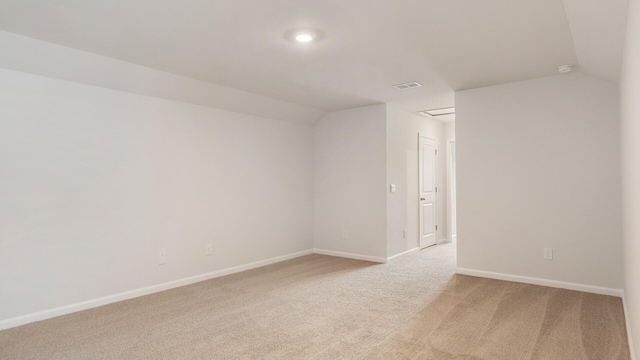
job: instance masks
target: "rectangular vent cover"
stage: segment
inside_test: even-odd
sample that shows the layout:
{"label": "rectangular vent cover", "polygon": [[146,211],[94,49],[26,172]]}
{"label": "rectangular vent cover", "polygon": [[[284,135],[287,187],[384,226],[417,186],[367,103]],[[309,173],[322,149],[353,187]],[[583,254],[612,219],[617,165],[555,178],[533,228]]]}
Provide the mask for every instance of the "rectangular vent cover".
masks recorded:
{"label": "rectangular vent cover", "polygon": [[406,83],[395,85],[394,86],[396,89],[403,90],[419,87],[423,86],[420,83],[416,82],[409,82],[407,83]]}

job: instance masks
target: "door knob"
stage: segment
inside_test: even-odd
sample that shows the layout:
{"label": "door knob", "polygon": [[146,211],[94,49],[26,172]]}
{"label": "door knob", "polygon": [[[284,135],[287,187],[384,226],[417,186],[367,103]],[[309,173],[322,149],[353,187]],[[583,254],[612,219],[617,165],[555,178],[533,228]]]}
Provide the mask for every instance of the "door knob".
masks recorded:
{"label": "door knob", "polygon": [[421,201],[427,200],[424,198],[420,198]]}

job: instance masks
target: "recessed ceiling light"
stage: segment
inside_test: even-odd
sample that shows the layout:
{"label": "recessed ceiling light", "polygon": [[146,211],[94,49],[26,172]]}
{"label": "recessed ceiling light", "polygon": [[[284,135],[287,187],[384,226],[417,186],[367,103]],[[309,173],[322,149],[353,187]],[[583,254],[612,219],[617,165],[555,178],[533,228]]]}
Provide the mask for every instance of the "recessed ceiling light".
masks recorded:
{"label": "recessed ceiling light", "polygon": [[312,41],[314,37],[310,34],[305,33],[301,33],[301,34],[296,35],[295,40],[299,42],[308,42]]}
{"label": "recessed ceiling light", "polygon": [[296,29],[288,31],[285,35],[286,38],[292,41],[300,43],[308,43],[315,42],[321,39],[322,35],[320,31],[309,29]]}
{"label": "recessed ceiling light", "polygon": [[419,111],[419,113],[424,114],[430,116],[442,116],[455,114],[455,107],[451,107],[447,108],[443,108],[428,110]]}

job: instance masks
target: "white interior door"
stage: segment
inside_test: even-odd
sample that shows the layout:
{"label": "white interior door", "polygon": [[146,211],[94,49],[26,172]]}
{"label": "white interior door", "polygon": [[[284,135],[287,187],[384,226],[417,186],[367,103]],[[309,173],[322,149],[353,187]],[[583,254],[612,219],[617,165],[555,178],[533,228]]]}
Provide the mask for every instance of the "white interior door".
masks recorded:
{"label": "white interior door", "polygon": [[420,198],[419,202],[420,210],[420,239],[419,244],[421,249],[436,244],[437,237],[436,216],[436,201],[437,197],[436,176],[436,159],[437,151],[436,140],[419,135],[419,182],[420,186],[419,191]]}

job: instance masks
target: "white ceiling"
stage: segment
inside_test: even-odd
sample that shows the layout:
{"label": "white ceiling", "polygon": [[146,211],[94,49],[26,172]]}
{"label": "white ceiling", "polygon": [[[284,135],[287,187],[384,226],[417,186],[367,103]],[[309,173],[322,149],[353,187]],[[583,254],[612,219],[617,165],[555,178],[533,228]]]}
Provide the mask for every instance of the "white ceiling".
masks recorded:
{"label": "white ceiling", "polygon": [[[620,71],[628,0],[340,0],[90,0],[0,0],[0,29],[140,65],[325,111],[331,111],[383,102],[394,102],[411,111],[453,106],[454,91],[557,74],[557,66],[575,63],[582,72],[616,82]],[[313,28],[324,32],[323,40],[313,44],[296,44],[285,39],[285,32],[296,28]],[[425,86],[400,92],[391,85],[416,80]]]}

